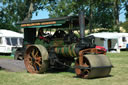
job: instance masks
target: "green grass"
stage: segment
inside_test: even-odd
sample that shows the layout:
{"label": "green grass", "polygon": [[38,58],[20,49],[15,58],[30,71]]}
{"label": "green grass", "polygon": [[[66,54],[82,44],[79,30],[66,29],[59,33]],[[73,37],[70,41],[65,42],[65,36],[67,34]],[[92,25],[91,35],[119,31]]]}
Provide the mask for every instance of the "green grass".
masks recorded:
{"label": "green grass", "polygon": [[121,52],[120,54],[118,53],[107,53],[107,57],[108,55],[114,67],[111,72],[111,77],[100,78],[92,79],[86,79],[76,78],[75,75],[76,77],[75,73],[71,72],[64,72],[54,73],[38,74],[32,74],[25,72],[21,73],[11,72],[7,72],[3,70],[0,71],[0,85],[127,85],[128,83],[128,52]]}
{"label": "green grass", "polygon": [[0,58],[1,59],[14,59],[14,57],[10,56],[5,56],[1,55]]}

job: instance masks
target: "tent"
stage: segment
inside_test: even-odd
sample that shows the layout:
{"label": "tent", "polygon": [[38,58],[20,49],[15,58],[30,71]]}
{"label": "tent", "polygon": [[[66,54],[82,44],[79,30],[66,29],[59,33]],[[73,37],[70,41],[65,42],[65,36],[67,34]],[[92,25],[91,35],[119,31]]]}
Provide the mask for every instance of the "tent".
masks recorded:
{"label": "tent", "polygon": [[3,37],[1,36],[8,37],[23,37],[23,34],[9,30],[0,30],[0,36]]}

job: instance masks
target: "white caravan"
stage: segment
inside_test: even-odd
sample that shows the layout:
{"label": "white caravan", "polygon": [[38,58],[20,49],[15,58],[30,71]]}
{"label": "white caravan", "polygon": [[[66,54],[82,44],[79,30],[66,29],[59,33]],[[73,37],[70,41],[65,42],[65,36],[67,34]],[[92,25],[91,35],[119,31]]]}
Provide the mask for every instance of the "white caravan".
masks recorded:
{"label": "white caravan", "polygon": [[13,49],[17,48],[18,47],[22,47],[23,38],[23,34],[8,30],[0,30],[0,53],[12,53]]}
{"label": "white caravan", "polygon": [[89,36],[92,35],[95,37],[95,44],[101,46],[105,47],[108,51],[114,49],[118,50],[123,49],[124,49],[128,48],[128,33],[124,33],[110,32],[103,32],[99,33],[94,33],[89,35]]}

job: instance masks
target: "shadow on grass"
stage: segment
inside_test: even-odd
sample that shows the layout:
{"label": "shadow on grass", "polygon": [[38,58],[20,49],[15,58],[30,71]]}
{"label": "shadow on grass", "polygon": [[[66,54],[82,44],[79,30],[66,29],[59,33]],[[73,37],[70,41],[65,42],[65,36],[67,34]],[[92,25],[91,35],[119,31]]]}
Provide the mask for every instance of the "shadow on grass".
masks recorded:
{"label": "shadow on grass", "polygon": [[[48,69],[46,73],[56,73],[54,74],[58,73],[65,72],[77,74],[75,73],[75,69],[74,68],[70,68],[66,71],[58,70],[52,69]],[[100,77],[88,78],[88,80],[99,79],[100,79],[103,78],[101,79],[106,78],[113,77],[113,75],[107,75],[109,76]],[[76,75],[77,76],[73,76],[73,78],[85,79],[86,78],[82,78]]]}
{"label": "shadow on grass", "polygon": [[5,69],[1,67],[0,66],[0,70],[5,71],[7,70]]}
{"label": "shadow on grass", "polygon": [[57,73],[66,72],[75,73],[75,69],[71,68],[67,69],[69,70],[63,70],[53,69],[49,69],[45,72],[48,73]]}
{"label": "shadow on grass", "polygon": [[[106,78],[113,77],[113,75],[107,75],[109,76],[100,77],[88,78],[86,79],[91,80],[96,79],[100,79],[103,78],[101,79]],[[75,76],[72,78],[79,78],[81,77]],[[84,79],[86,78],[82,78],[80,79]]]}

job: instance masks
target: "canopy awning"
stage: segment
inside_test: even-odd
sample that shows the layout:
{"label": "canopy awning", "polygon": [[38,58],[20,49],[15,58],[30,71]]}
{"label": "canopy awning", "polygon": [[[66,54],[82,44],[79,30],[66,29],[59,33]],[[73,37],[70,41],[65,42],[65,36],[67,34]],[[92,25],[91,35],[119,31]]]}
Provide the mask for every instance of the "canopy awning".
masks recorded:
{"label": "canopy awning", "polygon": [[[77,16],[69,16],[65,17],[55,18],[43,19],[35,20],[25,21],[19,22],[16,24],[21,26],[21,28],[42,28],[40,27],[45,28],[58,28],[56,27],[61,28],[65,28],[69,27],[69,24],[71,24],[76,27],[80,26],[79,25],[79,17]],[[89,24],[88,23],[88,21],[86,18],[85,20],[85,25]]]}

